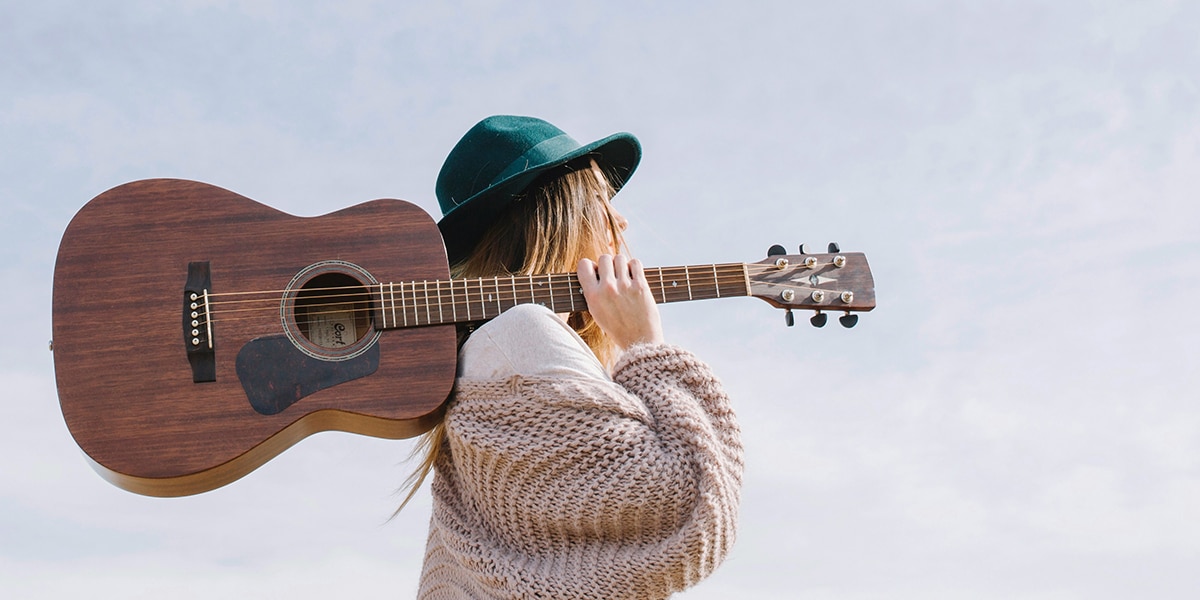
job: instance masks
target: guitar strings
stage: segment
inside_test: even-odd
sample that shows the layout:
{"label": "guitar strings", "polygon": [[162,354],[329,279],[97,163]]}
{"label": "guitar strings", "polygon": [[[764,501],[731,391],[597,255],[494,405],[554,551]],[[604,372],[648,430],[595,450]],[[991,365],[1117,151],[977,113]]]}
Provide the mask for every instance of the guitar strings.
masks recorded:
{"label": "guitar strings", "polygon": [[[360,285],[240,292],[210,293],[209,298],[230,298],[210,302],[212,321],[230,322],[257,318],[264,311],[278,311],[281,294],[294,292],[293,300],[302,300],[308,315],[372,313],[379,309],[371,304],[378,298],[379,287],[388,286],[390,295],[395,299],[395,287],[399,287],[404,306],[395,308],[412,316],[414,324],[433,323],[428,314],[436,307],[443,315],[447,311],[456,312],[461,306],[465,317],[473,305],[482,318],[490,318],[493,302],[498,315],[505,308],[528,301],[537,302],[544,296],[546,301],[558,302],[560,294],[566,294],[563,304],[571,303],[585,310],[586,305],[574,273],[508,276],[501,278],[481,278],[402,282],[398,284],[373,283],[366,286]],[[810,267],[798,264],[781,268],[775,265],[756,263],[735,263],[648,268],[643,271],[657,302],[670,302],[688,299],[696,294],[694,288],[701,288],[701,299],[713,298],[704,291],[711,288],[721,296],[747,296],[748,277],[794,269],[798,267],[813,271],[833,264],[827,261]],[[348,303],[359,305],[347,310],[341,306]],[[722,288],[737,290],[732,293],[722,293]],[[236,313],[255,313],[247,316],[231,316]],[[320,310],[331,306],[340,306],[332,310]],[[438,322],[451,322],[439,317]],[[403,298],[410,291],[412,298]]]}
{"label": "guitar strings", "polygon": [[[698,277],[710,274],[713,267],[719,268],[734,268],[740,270],[736,275],[740,277],[742,268],[753,269],[757,268],[763,271],[778,270],[778,267],[753,263],[729,263],[712,265],[694,265],[671,267],[648,267],[643,270],[648,274],[652,272],[671,273],[681,273],[694,272]],[[235,296],[242,296],[263,294],[280,295],[295,290],[281,289],[275,290],[260,290],[240,292],[209,293],[209,298]],[[499,276],[506,280],[518,280],[524,278],[573,278],[577,277],[575,273],[557,273],[555,274],[517,275]],[[494,277],[482,278],[437,280],[429,281],[429,283],[446,283],[493,281]],[[315,290],[329,290],[354,289],[377,286],[381,284],[377,282],[365,286],[359,285],[316,288],[304,288]],[[416,283],[425,283],[425,281],[410,280],[403,283],[410,286]],[[732,277],[735,275],[727,274]]]}

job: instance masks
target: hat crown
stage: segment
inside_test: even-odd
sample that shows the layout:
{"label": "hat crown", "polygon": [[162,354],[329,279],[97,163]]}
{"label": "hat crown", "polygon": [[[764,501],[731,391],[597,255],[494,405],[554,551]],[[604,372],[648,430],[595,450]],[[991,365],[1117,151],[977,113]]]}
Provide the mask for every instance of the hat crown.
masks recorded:
{"label": "hat crown", "polygon": [[500,115],[486,118],[469,130],[450,152],[436,181],[435,192],[444,215],[478,194],[516,174],[555,160],[581,147],[579,143],[557,127],[541,119],[530,117]]}
{"label": "hat crown", "polygon": [[464,258],[502,211],[542,177],[561,172],[585,157],[596,161],[604,171],[609,184],[615,192],[621,188],[640,162],[641,148],[637,138],[627,132],[616,133],[583,146],[553,124],[533,117],[499,115],[486,118],[470,129],[451,150],[438,176],[435,189],[443,217],[438,223],[451,265]]}

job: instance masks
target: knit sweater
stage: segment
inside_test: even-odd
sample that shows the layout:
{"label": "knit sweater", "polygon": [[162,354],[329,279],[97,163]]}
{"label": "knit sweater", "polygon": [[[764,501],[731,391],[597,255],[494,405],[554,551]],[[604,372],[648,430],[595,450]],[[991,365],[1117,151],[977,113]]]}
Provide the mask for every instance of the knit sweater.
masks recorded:
{"label": "knit sweater", "polygon": [[666,345],[638,345],[627,350],[616,364],[611,378],[556,373],[552,376],[513,374],[504,378],[459,379],[445,418],[446,436],[435,465],[433,489],[434,506],[419,596],[432,600],[446,598],[665,598],[700,581],[714,570],[729,552],[735,535],[743,463],[739,429],[722,386],[705,364],[683,349]]}

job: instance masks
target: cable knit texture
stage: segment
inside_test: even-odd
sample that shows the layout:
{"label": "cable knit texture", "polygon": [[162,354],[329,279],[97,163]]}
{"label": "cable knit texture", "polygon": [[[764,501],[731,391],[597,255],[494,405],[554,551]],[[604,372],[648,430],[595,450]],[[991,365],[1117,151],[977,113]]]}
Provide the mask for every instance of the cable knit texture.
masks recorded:
{"label": "cable knit texture", "polygon": [[698,582],[712,572],[730,551],[735,535],[743,462],[739,429],[722,386],[705,364],[683,349],[666,345],[637,345],[623,353],[609,381],[590,378],[519,376],[490,380],[459,380],[446,416],[447,437],[435,466],[434,507],[420,590],[422,599],[481,598],[644,599],[665,598]]}

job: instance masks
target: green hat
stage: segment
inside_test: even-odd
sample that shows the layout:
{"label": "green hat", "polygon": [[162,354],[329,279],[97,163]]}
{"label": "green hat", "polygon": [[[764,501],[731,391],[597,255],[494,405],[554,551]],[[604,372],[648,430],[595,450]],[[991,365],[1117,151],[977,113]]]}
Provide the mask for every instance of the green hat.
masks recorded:
{"label": "green hat", "polygon": [[631,133],[617,133],[584,146],[553,125],[538,118],[501,115],[486,118],[470,129],[450,152],[437,178],[436,193],[444,218],[438,223],[445,243],[450,263],[454,264],[467,256],[499,213],[528,188],[540,175],[583,157],[594,158],[613,180],[608,183],[619,190],[637,167],[641,156],[640,143]]}

